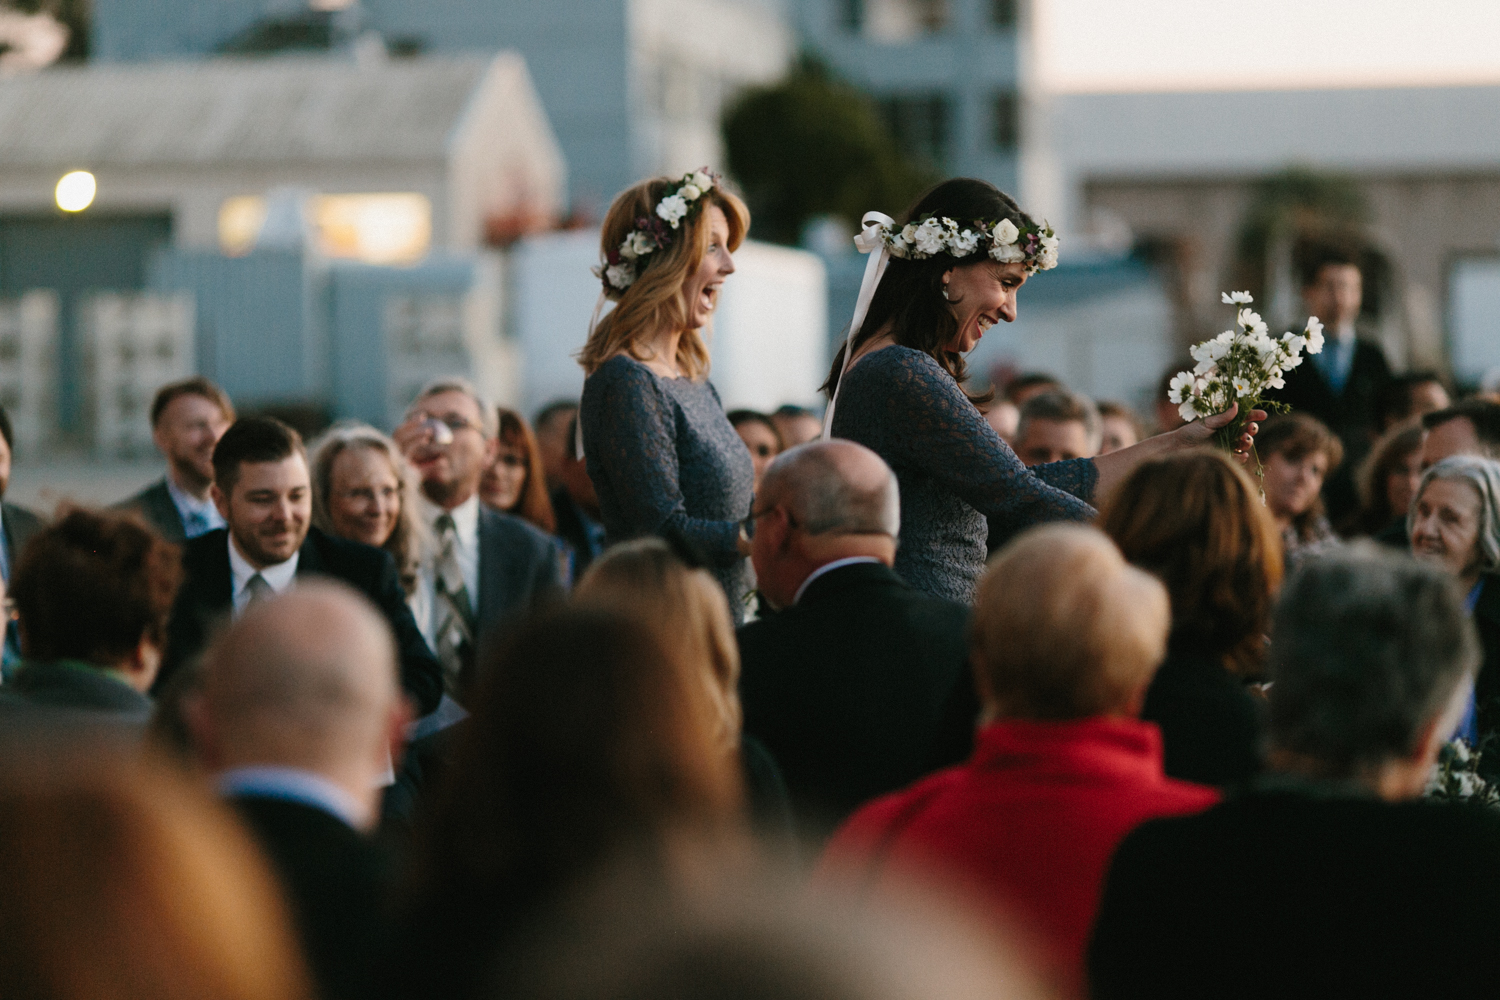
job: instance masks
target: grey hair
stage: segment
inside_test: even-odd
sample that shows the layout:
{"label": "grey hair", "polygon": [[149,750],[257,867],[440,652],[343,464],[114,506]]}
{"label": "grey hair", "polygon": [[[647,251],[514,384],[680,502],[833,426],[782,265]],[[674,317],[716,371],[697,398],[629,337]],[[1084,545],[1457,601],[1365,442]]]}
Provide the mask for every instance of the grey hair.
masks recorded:
{"label": "grey hair", "polygon": [[471,381],[460,376],[443,376],[430,380],[424,384],[414,397],[408,409],[435,395],[447,392],[457,392],[467,396],[475,403],[481,413],[481,430],[486,439],[494,439],[499,434],[499,418],[497,409],[483,396]]}
{"label": "grey hair", "polygon": [[1413,497],[1407,520],[1407,534],[1410,539],[1417,504],[1431,483],[1438,480],[1464,481],[1475,487],[1480,499],[1480,510],[1477,546],[1481,559],[1480,569],[1486,573],[1500,569],[1500,463],[1493,459],[1470,455],[1455,455],[1435,463],[1424,472]]}
{"label": "grey hair", "polygon": [[[810,535],[831,534],[885,534],[896,538],[900,529],[900,507],[898,486],[893,472],[876,453],[854,442],[840,440],[811,442],[784,451],[767,467],[760,494],[767,499],[775,497],[786,504],[803,529]],[[839,454],[856,450],[880,463],[881,474],[876,482],[852,480]]]}
{"label": "grey hair", "polygon": [[1332,777],[1353,777],[1366,768],[1412,755],[1427,725],[1444,710],[1460,684],[1474,677],[1481,660],[1479,641],[1455,582],[1447,573],[1377,549],[1373,543],[1357,543],[1330,555],[1306,560],[1285,586],[1276,610],[1269,658],[1271,739],[1274,747],[1311,758]]}
{"label": "grey hair", "polygon": [[1077,421],[1083,425],[1091,452],[1097,452],[1102,442],[1102,423],[1098,407],[1088,397],[1062,389],[1035,395],[1021,407],[1016,436],[1017,441],[1024,440],[1029,424],[1036,420],[1047,420],[1059,422]]}

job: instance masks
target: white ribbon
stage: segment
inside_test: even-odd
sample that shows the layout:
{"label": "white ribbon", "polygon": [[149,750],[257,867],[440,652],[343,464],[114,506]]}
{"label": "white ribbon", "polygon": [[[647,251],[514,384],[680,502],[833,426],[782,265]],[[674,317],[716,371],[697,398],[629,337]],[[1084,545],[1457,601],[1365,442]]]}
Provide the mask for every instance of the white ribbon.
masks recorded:
{"label": "white ribbon", "polygon": [[831,439],[831,431],[838,395],[852,359],[852,339],[863,323],[876,290],[889,261],[889,249],[880,233],[881,227],[896,225],[892,218],[879,212],[871,211],[863,215],[861,232],[854,237],[854,243],[860,253],[869,255],[852,319],[846,335],[843,363],[825,415],[821,439]]}

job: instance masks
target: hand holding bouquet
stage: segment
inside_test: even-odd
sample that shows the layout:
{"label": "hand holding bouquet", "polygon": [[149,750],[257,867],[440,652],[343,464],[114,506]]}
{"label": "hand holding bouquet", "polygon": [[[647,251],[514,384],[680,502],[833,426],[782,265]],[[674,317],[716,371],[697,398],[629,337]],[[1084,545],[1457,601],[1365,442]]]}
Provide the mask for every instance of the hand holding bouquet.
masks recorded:
{"label": "hand holding bouquet", "polygon": [[1179,414],[1187,422],[1226,411],[1237,402],[1240,408],[1235,419],[1215,432],[1216,443],[1225,450],[1233,450],[1254,410],[1286,411],[1283,404],[1262,399],[1263,391],[1284,387],[1283,374],[1303,363],[1302,351],[1315,355],[1323,349],[1322,323],[1315,317],[1309,317],[1303,333],[1287,332],[1279,338],[1272,338],[1263,319],[1249,307],[1253,300],[1249,292],[1235,292],[1222,294],[1223,303],[1240,306],[1237,315],[1238,330],[1229,330],[1192,348],[1190,354],[1198,363],[1192,372],[1181,372],[1170,381],[1169,400],[1179,406]]}

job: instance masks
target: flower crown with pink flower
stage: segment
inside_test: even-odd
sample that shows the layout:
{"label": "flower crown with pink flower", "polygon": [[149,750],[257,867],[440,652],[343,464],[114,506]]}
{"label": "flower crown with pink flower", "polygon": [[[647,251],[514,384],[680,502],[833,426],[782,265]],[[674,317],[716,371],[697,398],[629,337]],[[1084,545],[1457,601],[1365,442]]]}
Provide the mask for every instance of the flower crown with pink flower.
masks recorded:
{"label": "flower crown with pink flower", "polygon": [[[944,252],[958,258],[970,256],[986,243],[988,256],[1000,263],[1024,263],[1028,274],[1057,267],[1059,239],[1047,223],[1019,227],[1007,218],[996,223],[974,221],[962,227],[953,219],[929,215],[898,229],[893,224],[868,228],[856,237],[856,242],[876,240],[883,242],[893,257],[905,259],[927,259]],[[859,245],[862,251],[868,252],[875,247]]]}
{"label": "flower crown with pink flower", "polygon": [[608,288],[622,293],[636,281],[650,254],[670,247],[674,239],[673,233],[682,223],[699,209],[709,191],[722,184],[720,176],[706,167],[685,175],[674,185],[667,189],[657,204],[653,215],[638,218],[634,227],[617,249],[609,251],[604,262],[591,270]]}

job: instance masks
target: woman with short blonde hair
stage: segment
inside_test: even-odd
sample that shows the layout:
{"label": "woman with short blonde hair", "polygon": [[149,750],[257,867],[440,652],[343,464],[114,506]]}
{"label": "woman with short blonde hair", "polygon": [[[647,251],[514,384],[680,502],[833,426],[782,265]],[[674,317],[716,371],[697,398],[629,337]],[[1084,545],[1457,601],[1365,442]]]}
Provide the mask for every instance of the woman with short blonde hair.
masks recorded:
{"label": "woman with short blonde hair", "polygon": [[663,177],[641,182],[616,197],[603,226],[601,265],[596,270],[603,285],[602,297],[617,305],[594,325],[579,360],[586,373],[579,416],[584,456],[610,543],[651,535],[680,540],[702,554],[728,597],[734,621],[741,620],[750,585],[747,558],[750,542],[740,522],[750,513],[753,479],[751,456],[727,419],[717,391],[708,380],[709,354],[705,338],[723,283],[735,270],[732,255],[749,230],[749,211],[715,174],[699,171],[677,179]]}
{"label": "woman with short blonde hair", "polygon": [[416,591],[422,555],[429,542],[425,526],[416,514],[418,479],[393,441],[374,427],[356,422],[335,424],[313,445],[311,467],[313,494],[312,519],[314,526],[330,534],[384,549],[393,555],[408,600]]}

